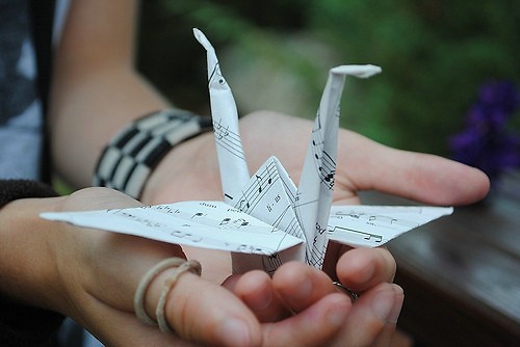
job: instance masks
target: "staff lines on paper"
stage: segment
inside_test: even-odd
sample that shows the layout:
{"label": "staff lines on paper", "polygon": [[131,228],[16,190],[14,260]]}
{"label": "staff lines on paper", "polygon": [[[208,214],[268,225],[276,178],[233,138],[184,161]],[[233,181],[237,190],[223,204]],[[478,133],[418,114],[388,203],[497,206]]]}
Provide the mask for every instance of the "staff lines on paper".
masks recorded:
{"label": "staff lines on paper", "polygon": [[372,233],[371,233],[361,230],[349,227],[343,226],[334,226],[333,228],[329,229],[329,235],[336,233],[336,232],[341,233],[351,233],[357,235],[355,236],[360,236],[365,240],[375,242],[373,243],[378,244],[382,243],[384,238],[383,235]]}
{"label": "staff lines on paper", "polygon": [[264,171],[256,173],[254,182],[249,185],[245,191],[242,191],[241,196],[235,207],[248,214],[255,210],[274,184],[280,180],[280,177],[277,171],[276,165],[272,162],[265,166]]}
{"label": "staff lines on paper", "polygon": [[245,155],[243,151],[240,136],[237,132],[230,130],[230,126],[223,125],[221,119],[217,120],[219,121],[213,120],[213,127],[215,135],[217,145],[223,148],[232,155],[242,160],[242,161],[246,161]]}
{"label": "staff lines on paper", "polygon": [[339,211],[330,215],[332,219],[337,218],[335,219],[349,218],[360,223],[365,223],[368,225],[391,228],[391,229],[410,228],[415,228],[421,224],[415,221],[400,217],[391,217],[380,214],[375,214],[351,211],[346,212]]}
{"label": "staff lines on paper", "polygon": [[289,210],[290,212],[292,207],[288,206],[283,210],[283,212],[277,219],[273,224],[277,229],[281,229],[288,234],[299,238],[303,238],[303,232],[297,219],[293,213],[291,218],[290,216],[290,220],[285,227],[281,226],[282,223],[286,216],[289,216]]}
{"label": "staff lines on paper", "polygon": [[[162,212],[165,211],[175,211],[173,213],[183,217],[186,221],[180,226],[174,227],[162,222],[154,221],[153,216],[149,218],[144,218],[137,214],[131,213],[125,210],[116,211],[115,214],[131,220],[149,228],[162,232],[171,237],[178,239],[183,239],[195,244],[200,243],[204,243],[205,247],[212,246],[225,246],[230,247],[237,252],[247,252],[260,255],[267,255],[275,253],[280,249],[280,245],[288,235],[283,235],[281,240],[278,243],[277,247],[273,248],[263,247],[251,244],[224,241],[211,237],[211,233],[204,233],[204,237],[191,231],[195,228],[207,227],[216,224],[215,220],[205,217],[205,213],[197,213],[193,214],[184,212],[177,209],[165,209],[150,209],[153,211],[159,213],[171,214],[171,212]],[[221,231],[230,231],[232,229],[220,227]],[[147,207],[135,210],[138,211],[147,209]],[[191,224],[188,219],[195,220]],[[237,231],[240,227],[232,228]],[[201,224],[200,221],[207,222]]]}
{"label": "staff lines on paper", "polygon": [[318,236],[315,236],[313,241],[312,243],[312,247],[310,251],[310,255],[311,256],[307,255],[309,259],[310,264],[314,266],[321,267],[323,260],[325,256],[326,249],[317,244],[318,238]]}
{"label": "staff lines on paper", "polygon": [[312,149],[315,167],[315,171],[319,177],[320,183],[324,184],[327,189],[332,190],[334,185],[336,166],[336,162],[333,156],[330,155],[325,147],[324,133],[324,129],[321,124],[320,113],[318,112],[315,124],[311,135],[312,141]]}
{"label": "staff lines on paper", "polygon": [[[176,215],[176,218],[182,218],[185,222],[185,226],[190,226],[194,223],[201,225],[217,228],[225,231],[235,230],[239,231],[244,228],[248,227],[250,223],[247,219],[236,217],[235,213],[232,213],[238,211],[231,206],[229,206],[228,213],[223,215],[220,219],[216,219],[205,212],[198,211],[187,213],[189,212],[182,211],[177,208],[174,209],[166,205],[159,205],[150,209],[155,212],[167,215]],[[203,205],[205,202],[201,202]],[[146,207],[142,209],[149,208]]]}

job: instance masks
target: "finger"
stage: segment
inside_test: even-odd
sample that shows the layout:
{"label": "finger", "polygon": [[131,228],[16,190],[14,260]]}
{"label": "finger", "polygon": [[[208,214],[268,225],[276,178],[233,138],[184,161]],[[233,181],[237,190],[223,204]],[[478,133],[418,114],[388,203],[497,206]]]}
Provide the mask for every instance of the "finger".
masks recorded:
{"label": "finger", "polygon": [[[337,337],[334,346],[387,346],[394,331],[397,321],[404,299],[404,295],[402,289],[398,286],[394,284],[383,283],[366,292],[355,302],[345,323],[344,328]],[[363,330],[358,328],[363,326]]]}
{"label": "finger", "polygon": [[[231,346],[255,346],[261,343],[260,325],[254,315],[238,298],[225,288],[203,279],[191,273],[185,273],[180,276],[167,298],[165,306],[165,317],[172,329],[183,339],[214,345]],[[164,282],[167,278],[172,276],[175,269],[165,271],[152,282],[146,294],[145,307],[148,314],[155,319],[155,311]]]}
{"label": "finger", "polygon": [[373,344],[372,342],[371,347],[388,347],[392,345],[392,341],[394,340],[394,336],[396,332],[396,325],[394,324],[386,324],[379,335],[375,338]]}
{"label": "finger", "polygon": [[96,300],[90,307],[98,318],[87,321],[78,318],[78,322],[83,325],[101,342],[106,346],[122,347],[127,346],[143,346],[166,347],[172,346],[185,347],[194,347],[200,345],[183,340],[177,336],[170,334],[164,334],[156,326],[146,325],[137,320],[133,313],[116,310],[112,307]]}
{"label": "finger", "polygon": [[264,324],[263,335],[263,346],[275,347],[298,346],[328,346],[344,325],[352,305],[349,297],[343,294],[337,293],[327,295],[297,314],[280,322]]}
{"label": "finger", "polygon": [[337,292],[331,280],[325,273],[307,265],[299,262],[290,262],[285,264],[276,271],[273,277],[273,286],[276,292],[289,309],[295,312],[299,312],[312,305],[328,294]]}
{"label": "finger", "polygon": [[[259,324],[255,317],[240,300],[227,290],[211,282],[205,280],[191,273],[183,273],[169,294],[165,306],[165,312],[168,323],[183,341],[200,342],[207,344],[227,346],[259,345],[261,337]],[[131,317],[142,328],[134,331],[149,331],[163,335],[155,325],[152,330],[143,330],[149,327],[144,323],[139,322],[132,311],[132,304],[133,294],[141,277],[148,269],[141,263],[152,264],[157,261],[155,253],[150,255],[148,251],[143,251],[140,257],[115,257],[112,261],[117,260],[124,263],[127,276],[119,276],[112,267],[103,277],[110,287],[104,295],[96,295],[96,300],[87,294],[87,303],[83,297],[80,305],[83,309],[77,313],[94,322],[87,326],[97,335],[102,335],[104,340],[113,341],[114,336],[121,337],[125,331],[129,331],[132,324],[127,324],[120,330],[106,331],[105,325],[97,322],[106,321],[106,326],[121,325],[118,320],[109,315],[110,311],[102,315],[102,310],[95,308],[91,310],[89,314],[83,312],[85,308],[90,308],[90,301],[101,302],[114,312],[132,312]],[[176,270],[171,268],[164,271],[151,282],[144,296],[145,300],[145,309],[149,317],[156,319],[155,313],[160,294],[167,279],[173,276]],[[118,241],[117,253],[121,250],[128,250],[141,245],[140,249],[144,248],[137,238],[125,238]],[[117,282],[118,286],[114,286],[112,277],[125,279]],[[125,345],[156,345],[144,342],[140,344],[132,342]],[[94,292],[99,292],[99,288],[94,288]],[[156,247],[150,249],[157,251]],[[155,337],[161,341],[161,337]],[[106,264],[111,262],[100,262]]]}
{"label": "finger", "polygon": [[381,282],[392,282],[395,275],[396,268],[396,264],[394,259],[388,250],[384,248],[355,248],[332,241],[329,241],[326,255],[323,266],[323,270],[336,281],[340,281],[342,284],[355,291],[361,292]]}
{"label": "finger", "polygon": [[[480,200],[486,195],[489,189],[489,179],[482,171],[447,159],[432,155],[416,153],[393,149],[377,143],[355,133],[343,130],[340,137],[340,148],[351,148],[347,156],[338,157],[338,173],[336,177],[336,182],[339,186],[343,185],[356,190],[369,190],[373,189],[426,203],[442,205],[450,204],[466,204]],[[348,178],[353,181],[347,183]]]}
{"label": "finger", "polygon": [[336,266],[336,271],[338,279],[341,283],[355,292],[363,292],[383,282],[392,282],[396,271],[396,263],[390,252],[384,248],[356,248],[345,252],[339,259]]}
{"label": "finger", "polygon": [[[134,236],[111,233],[99,230],[88,230],[82,229],[81,233],[77,230],[70,234],[76,236],[83,234],[81,246],[85,250],[86,256],[82,257],[82,264],[69,268],[74,269],[83,269],[80,278],[85,291],[107,304],[115,308],[128,311],[132,309],[132,304],[135,291],[140,280],[145,273],[162,259],[173,257],[184,257],[182,250],[179,246],[158,241],[150,240]],[[62,262],[68,271],[68,267],[73,257],[62,257]],[[76,248],[69,248],[77,252]]]}
{"label": "finger", "polygon": [[287,317],[291,314],[290,310],[282,303],[279,296],[275,293],[271,279],[268,274],[262,271],[251,271],[240,276],[236,276],[232,290],[248,307],[255,315],[260,322],[272,322],[280,320]]}

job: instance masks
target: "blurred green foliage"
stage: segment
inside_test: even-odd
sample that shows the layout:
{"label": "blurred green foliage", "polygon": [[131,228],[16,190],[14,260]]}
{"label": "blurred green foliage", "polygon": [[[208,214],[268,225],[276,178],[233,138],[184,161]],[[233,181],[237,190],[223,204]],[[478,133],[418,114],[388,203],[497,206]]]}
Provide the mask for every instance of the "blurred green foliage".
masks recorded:
{"label": "blurred green foliage", "polygon": [[[316,108],[329,67],[346,63],[373,63],[383,67],[383,74],[366,81],[348,81],[342,103],[342,125],[382,142],[396,147],[446,155],[448,137],[461,129],[468,109],[476,97],[480,85],[494,79],[520,80],[520,0],[451,1],[441,0],[287,0],[255,2],[231,0],[148,0],[143,2],[143,12],[139,62],[140,69],[179,106],[207,112],[207,92],[205,88],[205,54],[192,37],[191,28],[197,26],[206,32],[219,52],[229,50],[243,62],[263,67],[263,74],[281,74],[295,81],[309,107]],[[243,63],[228,66],[221,55],[224,73],[244,74]],[[311,42],[308,50],[302,49],[301,42]],[[259,64],[259,57],[271,63]],[[315,114],[310,109],[307,116]]]}

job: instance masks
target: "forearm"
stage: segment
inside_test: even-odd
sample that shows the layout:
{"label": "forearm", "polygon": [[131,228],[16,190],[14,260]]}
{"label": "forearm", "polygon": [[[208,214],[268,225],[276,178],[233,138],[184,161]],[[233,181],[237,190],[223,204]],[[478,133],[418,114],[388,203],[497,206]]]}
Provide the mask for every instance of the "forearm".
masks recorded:
{"label": "forearm", "polygon": [[50,209],[54,199],[25,199],[12,202],[0,210],[0,345],[19,346],[48,346],[55,337],[57,331],[63,320],[64,316],[56,312],[58,308],[57,303],[64,302],[55,295],[60,292],[55,279],[55,273],[48,238],[52,232],[47,228],[50,223],[37,219],[37,212],[43,207],[41,203],[45,200],[45,209]]}
{"label": "forearm", "polygon": [[[133,69],[134,32],[137,13],[137,3],[133,0],[110,1],[96,0],[75,0],[71,7],[60,45],[56,53],[56,58],[52,90],[50,123],[52,138],[52,150],[57,172],[75,186],[86,186],[91,183],[93,170],[101,151],[111,137],[134,119],[150,112],[167,107],[168,103],[140,76]],[[89,15],[92,10],[95,14]]]}
{"label": "forearm", "polygon": [[165,108],[167,104],[158,99],[152,92],[146,89],[146,85],[139,81],[137,77],[128,71],[100,71],[85,77],[82,82],[70,88],[63,96],[70,99],[59,107],[53,109],[52,151],[57,171],[69,183],[76,187],[82,187],[90,185],[92,181],[92,176],[96,162],[103,148],[115,134],[134,119],[152,111]]}

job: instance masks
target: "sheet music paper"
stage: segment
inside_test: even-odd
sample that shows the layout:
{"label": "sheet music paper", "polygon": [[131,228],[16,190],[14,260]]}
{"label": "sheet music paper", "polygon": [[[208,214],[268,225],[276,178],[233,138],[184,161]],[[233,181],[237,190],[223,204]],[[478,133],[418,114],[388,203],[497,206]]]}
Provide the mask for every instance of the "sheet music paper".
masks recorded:
{"label": "sheet music paper", "polygon": [[220,69],[220,66],[214,49],[204,34],[199,29],[194,29],[193,32],[195,37],[202,46],[206,49],[207,53],[208,84],[210,96],[211,113],[219,163],[220,173],[224,195],[224,201],[233,205],[236,200],[235,193],[247,183],[250,177],[245,156],[243,149],[239,131],[238,115],[233,95],[229,86]]}
{"label": "sheet music paper", "polygon": [[337,147],[337,138],[340,112],[339,106],[346,75],[362,78],[366,78],[381,72],[381,67],[370,65],[359,66],[353,65],[336,67],[330,70],[329,77],[322,96],[312,132],[312,137],[308,147],[297,194],[295,208],[303,229],[307,238],[307,262],[319,268],[322,266],[328,240],[326,234],[332,200],[336,167]]}
{"label": "sheet music paper", "polygon": [[336,168],[337,144],[340,111],[339,104],[346,77],[367,78],[382,71],[379,67],[372,65],[345,65],[332,68],[322,96],[310,138],[299,185],[295,185],[279,160],[275,157],[270,158],[250,177],[239,132],[237,111],[231,90],[223,75],[214,49],[204,34],[199,29],[194,29],[194,35],[206,51],[208,64],[208,82],[214,131],[223,191],[223,201],[187,201],[161,205],[126,209],[79,212],[43,213],[42,218],[71,223],[75,225],[144,237],[165,242],[232,252],[233,270],[239,273],[254,269],[261,269],[270,273],[285,262],[292,260],[304,261],[318,268],[322,266],[328,241],[332,240],[357,247],[377,247],[402,234],[440,217],[452,213],[452,207],[404,206],[331,206]]}

